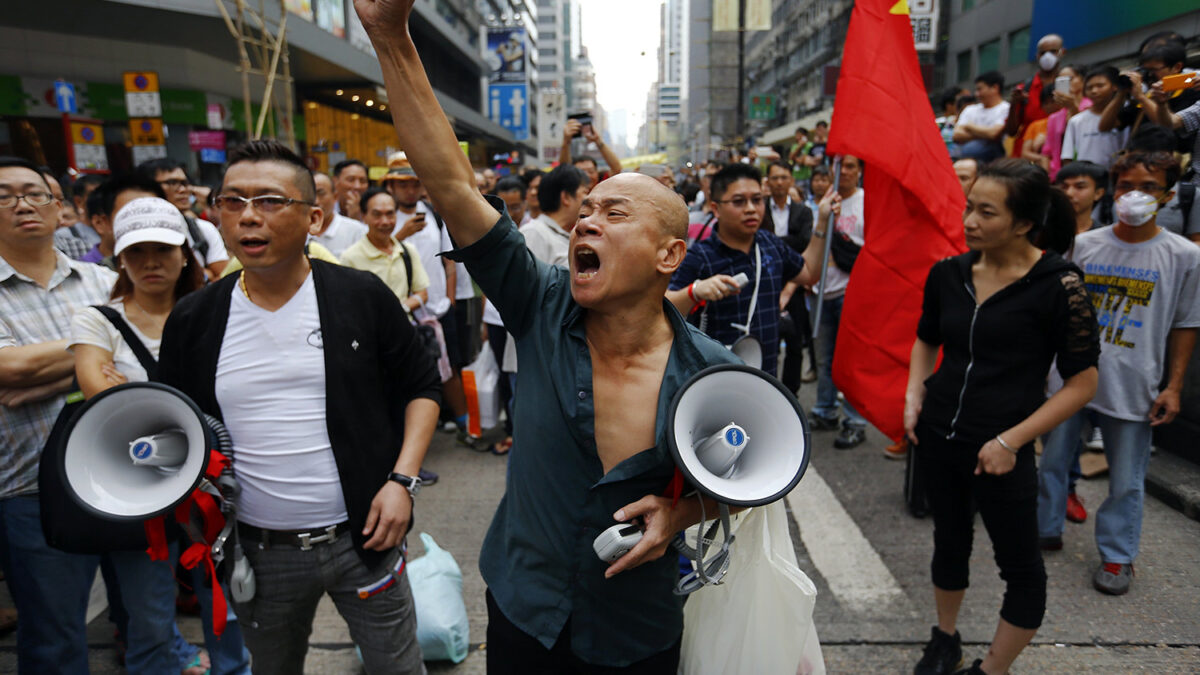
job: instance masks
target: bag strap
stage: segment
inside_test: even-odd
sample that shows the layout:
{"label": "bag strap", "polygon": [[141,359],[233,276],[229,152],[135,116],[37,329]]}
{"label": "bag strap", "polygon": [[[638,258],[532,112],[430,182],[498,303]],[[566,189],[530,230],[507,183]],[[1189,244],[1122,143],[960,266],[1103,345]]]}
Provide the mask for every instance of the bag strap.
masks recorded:
{"label": "bag strap", "polygon": [[190,216],[185,216],[185,220],[190,234],[195,244],[195,250],[207,263],[207,256],[209,248],[209,244],[195,219]]}
{"label": "bag strap", "polygon": [[1188,182],[1178,182],[1179,195],[1178,204],[1181,211],[1184,234],[1188,232],[1192,207],[1196,197],[1197,187],[1196,183]]}
{"label": "bag strap", "polygon": [[147,374],[148,378],[152,380],[156,379],[158,363],[149,350],[119,313],[111,307],[102,305],[92,306],[101,313],[120,333],[125,341],[132,351]]}
{"label": "bag strap", "polygon": [[413,265],[409,254],[404,242],[397,242],[401,250],[401,255],[404,262],[406,273],[406,281],[410,295],[412,292],[412,285]]}

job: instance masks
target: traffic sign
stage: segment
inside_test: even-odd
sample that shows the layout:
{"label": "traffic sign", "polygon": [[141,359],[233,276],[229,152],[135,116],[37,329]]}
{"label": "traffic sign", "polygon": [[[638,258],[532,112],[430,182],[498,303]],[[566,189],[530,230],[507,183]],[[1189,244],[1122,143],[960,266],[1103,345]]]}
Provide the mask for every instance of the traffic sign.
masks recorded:
{"label": "traffic sign", "polygon": [[54,89],[56,105],[59,111],[66,114],[74,114],[78,112],[77,99],[75,88],[72,84],[60,79],[55,81]]}
{"label": "traffic sign", "polygon": [[93,122],[70,120],[69,125],[74,168],[81,171],[105,171],[109,169],[102,125],[97,122]]}
{"label": "traffic sign", "polygon": [[526,140],[529,136],[529,116],[528,112],[529,104],[526,84],[497,83],[489,85],[489,118],[513,134],[516,140]]}
{"label": "traffic sign", "polygon": [[749,97],[748,113],[747,118],[750,120],[770,120],[775,118],[776,112],[776,99],[774,94],[764,93],[752,93]]}
{"label": "traffic sign", "polygon": [[134,118],[129,121],[130,141],[133,146],[165,146],[165,138],[161,118]]}
{"label": "traffic sign", "polygon": [[162,109],[157,72],[149,71],[126,71],[123,76],[127,112],[130,117],[162,117]]}

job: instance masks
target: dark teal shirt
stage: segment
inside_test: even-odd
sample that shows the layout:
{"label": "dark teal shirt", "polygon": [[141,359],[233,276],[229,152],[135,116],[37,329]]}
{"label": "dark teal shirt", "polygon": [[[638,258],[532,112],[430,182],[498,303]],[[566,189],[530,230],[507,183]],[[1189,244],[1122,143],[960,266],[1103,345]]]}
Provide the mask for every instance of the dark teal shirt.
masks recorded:
{"label": "dark teal shirt", "polygon": [[604,580],[607,565],[596,556],[591,545],[600,532],[614,524],[613,512],[647,495],[663,495],[675,468],[666,444],[667,409],[676,392],[696,373],[710,365],[739,362],[728,350],[684,322],[673,306],[664,299],[664,310],[676,334],[659,393],[655,431],[656,445],[623,461],[605,474],[595,446],[591,359],[585,338],[584,311],[571,297],[568,270],[535,259],[498,199],[491,201],[503,215],[490,232],[474,244],[446,255],[461,262],[502,315],[505,327],[516,338],[519,368],[514,417],[514,450],[509,457],[506,491],[486,536],[480,558],[480,570],[504,617],[549,648],[556,643],[569,619],[571,650],[588,664],[622,667],[672,647],[682,634],[682,599],[672,592],[678,577],[677,557],[670,551],[659,559]]}

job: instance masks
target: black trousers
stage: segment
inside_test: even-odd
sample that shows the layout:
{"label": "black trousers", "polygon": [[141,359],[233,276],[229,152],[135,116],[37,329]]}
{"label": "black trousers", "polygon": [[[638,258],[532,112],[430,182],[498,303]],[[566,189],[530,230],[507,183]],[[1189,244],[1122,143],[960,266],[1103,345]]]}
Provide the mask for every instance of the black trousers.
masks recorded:
{"label": "black trousers", "polygon": [[1046,604],[1046,576],[1038,538],[1037,515],[1038,482],[1032,443],[1020,449],[1013,471],[999,476],[973,474],[980,445],[945,439],[924,425],[918,425],[916,432],[920,442],[915,448],[919,471],[923,474],[934,523],[934,553],[931,567],[933,584],[938,588],[950,591],[963,590],[969,586],[969,562],[972,548],[974,519],[978,511],[992,542],[995,560],[1006,586],[1000,614],[1003,619],[1020,628],[1033,629],[1040,627]]}
{"label": "black trousers", "polygon": [[596,675],[622,674],[639,675],[673,675],[677,672],[680,656],[681,641],[677,641],[673,647],[626,667],[606,667],[587,664],[572,653],[569,644],[570,620],[566,625],[554,646],[548,650],[535,638],[523,632],[505,617],[496,604],[489,590],[486,594],[488,613],[487,642],[487,671],[489,675],[562,675],[573,674]]}
{"label": "black trousers", "polygon": [[[508,373],[500,372],[499,389],[502,404],[507,413],[505,421],[505,433],[510,437],[513,433],[513,424],[512,419],[513,411],[512,406],[513,392],[511,387]],[[508,335],[503,326],[499,326],[488,323],[487,328],[489,345],[498,364],[502,367]]]}
{"label": "black trousers", "polygon": [[815,345],[812,336],[812,329],[810,315],[805,302],[805,292],[799,288],[785,308],[791,320],[781,324],[781,336],[786,342],[785,356],[780,381],[793,393],[797,392],[802,385],[803,354],[806,349],[810,352],[811,363],[816,364]]}

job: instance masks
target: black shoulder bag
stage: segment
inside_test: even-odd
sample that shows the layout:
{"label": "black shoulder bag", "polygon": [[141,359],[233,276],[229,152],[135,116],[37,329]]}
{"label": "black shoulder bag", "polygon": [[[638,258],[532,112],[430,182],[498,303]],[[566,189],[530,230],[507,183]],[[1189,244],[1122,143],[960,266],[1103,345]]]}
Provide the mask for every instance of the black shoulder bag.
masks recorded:
{"label": "black shoulder bag", "polygon": [[[60,458],[65,449],[68,438],[66,431],[84,403],[83,393],[76,391],[67,396],[67,403],[57,418],[41,455],[38,480],[43,534],[49,546],[69,553],[94,554],[116,551],[133,551],[146,549],[148,545],[142,521],[124,522],[102,519],[86,511],[67,494]],[[107,306],[94,306],[118,330],[152,380],[157,372],[157,362],[147,348],[117,311]]]}
{"label": "black shoulder bag", "polygon": [[830,233],[831,239],[830,243],[831,257],[835,265],[844,272],[848,274],[852,271],[853,266],[862,247],[855,243],[846,235],[840,232],[835,231]]}

